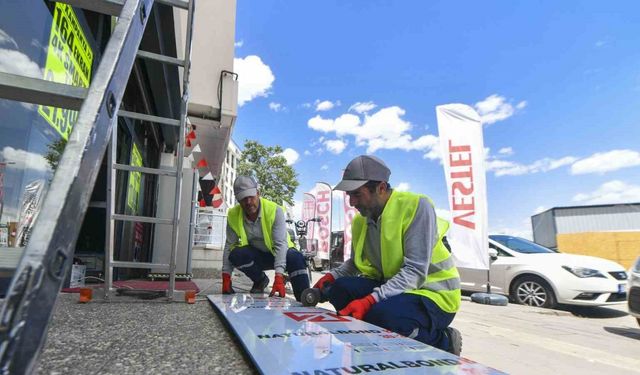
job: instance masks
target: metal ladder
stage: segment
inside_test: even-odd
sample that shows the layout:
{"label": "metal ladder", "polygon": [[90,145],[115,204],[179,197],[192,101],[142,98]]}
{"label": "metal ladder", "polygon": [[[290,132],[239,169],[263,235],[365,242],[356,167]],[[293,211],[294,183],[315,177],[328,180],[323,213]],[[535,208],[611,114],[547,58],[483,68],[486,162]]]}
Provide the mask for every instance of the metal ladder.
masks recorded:
{"label": "metal ladder", "polygon": [[[176,176],[176,198],[180,195],[182,187],[182,172],[191,60],[191,45],[195,0],[159,0],[155,2],[188,10],[185,56],[181,59],[138,50],[154,0],[60,0],[68,5],[119,17],[89,89],[0,72],[0,98],[64,108],[80,111],[43,204],[38,220],[15,274],[0,313],[0,373],[32,373],[35,369],[38,357],[45,341],[47,328],[65,275],[70,266],[80,228],[78,221],[86,212],[101,163],[111,137],[112,141],[109,164],[109,174],[116,170]],[[169,119],[146,114],[118,111],[136,57],[184,67],[180,119]],[[112,129],[118,116],[171,125],[178,127],[177,162],[175,171],[114,164],[117,135]],[[171,260],[169,265],[113,261],[113,240],[109,235],[105,265],[107,297],[111,288],[113,267],[167,267],[171,273],[168,297],[172,300],[175,287],[175,271],[180,199],[176,199],[173,219],[163,219],[118,215],[113,212],[113,200],[110,196],[115,191],[115,177],[109,181],[108,207],[110,234],[115,220],[148,222],[173,226]]]}

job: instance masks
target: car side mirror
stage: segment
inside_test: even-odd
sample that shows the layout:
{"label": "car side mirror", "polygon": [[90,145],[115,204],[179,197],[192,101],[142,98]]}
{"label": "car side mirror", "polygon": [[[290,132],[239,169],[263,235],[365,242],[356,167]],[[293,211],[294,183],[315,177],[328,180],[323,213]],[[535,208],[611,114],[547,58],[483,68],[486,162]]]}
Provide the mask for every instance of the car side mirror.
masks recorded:
{"label": "car side mirror", "polygon": [[488,252],[491,260],[494,261],[498,259],[498,253],[496,249],[490,248],[489,248]]}

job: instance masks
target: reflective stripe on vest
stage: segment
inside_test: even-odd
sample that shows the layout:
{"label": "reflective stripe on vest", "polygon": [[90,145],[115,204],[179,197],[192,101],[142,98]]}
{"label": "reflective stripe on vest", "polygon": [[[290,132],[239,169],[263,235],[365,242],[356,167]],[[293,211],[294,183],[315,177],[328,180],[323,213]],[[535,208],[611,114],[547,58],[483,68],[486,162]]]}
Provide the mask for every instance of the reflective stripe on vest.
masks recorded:
{"label": "reflective stripe on vest", "polygon": [[[404,260],[404,235],[415,218],[420,198],[425,198],[432,204],[431,200],[427,196],[406,192],[393,191],[385,206],[380,219],[381,260],[383,276],[364,256],[364,246],[367,227],[365,218],[358,214],[354,218],[352,224],[352,241],[354,248],[354,264],[363,275],[371,278],[388,280],[400,271]],[[452,313],[459,309],[461,296],[459,275],[450,253],[441,241],[449,227],[449,223],[441,218],[437,218],[438,239],[432,251],[432,256],[425,281],[419,289],[407,290],[406,293],[422,295],[434,301],[442,310]]]}
{"label": "reflective stripe on vest", "polygon": [[[263,198],[260,198],[261,222],[261,227],[264,239],[265,246],[269,249],[271,253],[275,256],[275,250],[273,249],[272,236],[273,225],[275,221],[278,204]],[[232,245],[230,251],[238,247],[243,247],[249,245],[248,239],[246,233],[243,220],[244,220],[241,206],[238,204],[229,210],[227,219],[230,227],[236,234],[239,241]],[[288,232],[286,232],[288,248],[296,248],[290,237]],[[284,209],[282,208],[284,214]]]}

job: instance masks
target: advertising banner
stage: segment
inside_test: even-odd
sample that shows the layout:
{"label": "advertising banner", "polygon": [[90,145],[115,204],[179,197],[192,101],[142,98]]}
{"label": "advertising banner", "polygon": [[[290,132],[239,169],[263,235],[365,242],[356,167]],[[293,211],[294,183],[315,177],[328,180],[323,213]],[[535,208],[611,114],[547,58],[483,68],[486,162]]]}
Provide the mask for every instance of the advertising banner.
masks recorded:
{"label": "advertising banner", "polygon": [[489,269],[488,241],[487,232],[488,222],[483,137],[481,119],[472,107],[462,104],[448,104],[436,107],[438,128],[451,214],[451,223],[447,237],[457,266],[475,269]]}
{"label": "advertising banner", "polygon": [[352,233],[351,228],[353,219],[358,212],[356,208],[351,206],[349,202],[349,197],[342,191],[344,197],[343,201],[344,217],[345,224],[344,231],[344,257],[343,261],[345,261],[351,257],[351,243]]}
{"label": "advertising banner", "polygon": [[[304,193],[304,197],[302,211],[302,220],[306,222],[316,216],[316,202],[315,195],[310,192]],[[307,239],[314,239],[314,222],[309,222],[308,224]]]}
{"label": "advertising banner", "polygon": [[[71,6],[63,3],[55,3],[47,55],[44,72],[44,79],[49,81],[82,87],[88,87],[90,83],[92,66],[94,57],[91,47]],[[37,108],[39,113],[63,139],[67,139],[77,119],[78,111],[41,105]]]}
{"label": "advertising banner", "polygon": [[317,257],[320,259],[329,260],[331,243],[331,228],[332,196],[332,190],[330,185],[322,182],[318,182],[315,187],[316,193],[316,216],[322,220],[314,226],[317,228],[313,239],[318,239],[318,250]]}

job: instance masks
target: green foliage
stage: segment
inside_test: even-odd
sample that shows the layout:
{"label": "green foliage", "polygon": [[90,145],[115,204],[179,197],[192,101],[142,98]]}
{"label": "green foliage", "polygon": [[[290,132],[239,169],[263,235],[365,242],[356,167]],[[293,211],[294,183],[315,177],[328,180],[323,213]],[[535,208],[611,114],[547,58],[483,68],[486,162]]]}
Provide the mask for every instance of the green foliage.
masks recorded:
{"label": "green foliage", "polygon": [[56,170],[61,157],[64,150],[67,142],[64,138],[60,138],[60,139],[51,143],[47,145],[48,150],[44,157],[46,159],[52,170]]}
{"label": "green foliage", "polygon": [[238,175],[251,175],[256,178],[260,186],[260,193],[262,197],[273,201],[281,205],[285,202],[290,205],[294,204],[293,197],[298,186],[297,174],[292,166],[287,165],[286,158],[280,154],[284,151],[281,146],[265,146],[253,140],[246,140],[238,168]]}

